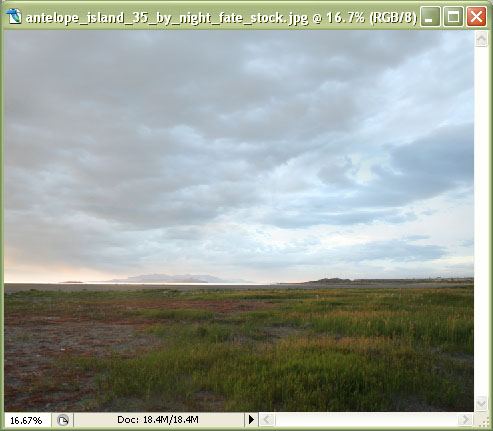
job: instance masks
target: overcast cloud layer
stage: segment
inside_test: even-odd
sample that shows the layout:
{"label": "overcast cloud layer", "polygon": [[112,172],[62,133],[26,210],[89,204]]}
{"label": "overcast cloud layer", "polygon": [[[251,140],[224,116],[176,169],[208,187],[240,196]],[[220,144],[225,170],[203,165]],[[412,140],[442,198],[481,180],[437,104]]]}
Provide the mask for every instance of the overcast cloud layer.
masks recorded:
{"label": "overcast cloud layer", "polygon": [[473,270],[473,32],[347,32],[179,31],[173,32],[13,31],[5,33],[5,281],[29,281],[94,280],[148,273],[208,273],[219,277],[257,281],[290,281],[334,277],[377,277],[472,276]]}

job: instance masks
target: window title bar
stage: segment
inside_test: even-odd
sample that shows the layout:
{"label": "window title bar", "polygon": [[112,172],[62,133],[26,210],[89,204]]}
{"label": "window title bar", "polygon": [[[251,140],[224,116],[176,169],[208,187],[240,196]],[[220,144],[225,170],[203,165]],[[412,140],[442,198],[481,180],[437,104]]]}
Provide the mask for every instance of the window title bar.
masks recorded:
{"label": "window title bar", "polygon": [[309,2],[305,1],[283,2],[246,1],[234,2],[201,1],[187,2],[164,1],[146,2],[115,2],[5,1],[2,5],[2,24],[5,29],[146,29],[163,30],[192,29],[388,29],[439,29],[458,30],[491,28],[491,4],[485,1],[455,2],[432,1],[420,2],[337,2],[331,1]]}

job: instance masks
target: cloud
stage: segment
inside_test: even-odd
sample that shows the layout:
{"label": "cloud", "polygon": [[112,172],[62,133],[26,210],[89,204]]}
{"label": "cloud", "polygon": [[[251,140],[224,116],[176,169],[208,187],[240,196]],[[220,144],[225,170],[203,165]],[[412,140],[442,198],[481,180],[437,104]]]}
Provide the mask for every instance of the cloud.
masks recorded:
{"label": "cloud", "polygon": [[[137,273],[202,273],[213,265],[222,277],[266,279],[261,270],[266,262],[284,262],[285,269],[307,257],[319,273],[326,267],[326,254],[313,251],[314,242],[301,240],[316,231],[325,239],[344,231],[347,245],[364,236],[373,247],[354,250],[360,261],[387,248],[402,260],[417,261],[460,252],[457,245],[471,237],[450,238],[450,244],[430,238],[426,247],[401,239],[419,234],[432,215],[472,205],[473,171],[473,40],[470,32],[289,32],[265,31],[224,33],[220,32],[99,32],[16,31],[5,34],[5,247],[12,268],[71,266],[76,273],[94,269],[121,276]],[[371,236],[374,229],[388,230],[398,225],[402,234],[385,239]],[[273,236],[297,237],[291,248],[273,244]],[[227,259],[237,254],[241,243],[243,263]],[[275,281],[286,274],[281,270],[267,277]],[[222,274],[230,270],[242,274]]]}
{"label": "cloud", "polygon": [[446,254],[446,250],[442,247],[428,244],[425,245],[417,244],[401,239],[392,239],[394,240],[376,241],[338,249],[335,253],[337,259],[347,262],[360,262],[382,260],[387,260],[397,262],[420,262],[438,259],[442,257]]}

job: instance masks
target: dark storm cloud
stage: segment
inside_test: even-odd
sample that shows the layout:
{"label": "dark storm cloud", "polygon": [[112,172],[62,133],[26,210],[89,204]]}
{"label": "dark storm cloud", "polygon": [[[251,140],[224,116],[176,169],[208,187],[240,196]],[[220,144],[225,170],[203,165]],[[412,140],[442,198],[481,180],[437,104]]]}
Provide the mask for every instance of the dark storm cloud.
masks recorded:
{"label": "dark storm cloud", "polygon": [[295,199],[285,200],[282,207],[277,207],[266,214],[262,221],[284,227],[301,227],[320,224],[342,225],[383,221],[394,223],[415,219],[416,215],[406,209],[406,205],[421,200],[437,196],[443,193],[459,189],[471,189],[473,184],[473,129],[471,124],[457,126],[441,127],[431,133],[412,142],[385,149],[386,157],[381,159],[379,163],[372,166],[372,180],[361,182],[350,179],[349,173],[352,168],[352,164],[323,166],[318,175],[324,183],[317,186],[318,193],[312,194],[303,192]]}
{"label": "dark storm cloud", "polygon": [[389,206],[399,206],[420,199],[432,197],[453,189],[472,186],[474,165],[473,154],[473,128],[471,123],[467,125],[442,127],[428,135],[408,144],[389,149],[389,161],[388,166],[373,166],[373,172],[377,178],[355,196],[355,200],[361,204]]}
{"label": "dark storm cloud", "polygon": [[[472,188],[472,39],[464,32],[232,32],[28,32],[18,31],[5,34],[5,193],[7,253],[19,260],[38,263],[62,261],[72,265],[112,267],[184,251],[180,244],[185,243],[199,250],[215,248],[212,223],[276,226],[286,230],[322,226],[340,226],[407,222],[418,217],[409,204]],[[422,257],[439,255],[442,250],[426,248]],[[264,256],[272,251],[253,244],[252,248]],[[414,256],[414,250],[402,247],[403,255]]]}

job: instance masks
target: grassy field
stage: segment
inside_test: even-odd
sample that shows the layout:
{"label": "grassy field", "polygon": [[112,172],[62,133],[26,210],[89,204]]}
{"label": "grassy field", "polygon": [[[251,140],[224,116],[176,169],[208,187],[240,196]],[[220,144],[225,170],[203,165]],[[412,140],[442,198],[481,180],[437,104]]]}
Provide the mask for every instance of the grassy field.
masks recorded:
{"label": "grassy field", "polygon": [[298,290],[294,289],[193,291],[147,290],[128,292],[19,292],[6,295],[5,309],[6,313],[6,409],[40,411],[398,411],[470,411],[473,407],[473,285],[461,285],[438,288],[400,289],[359,288]]}

